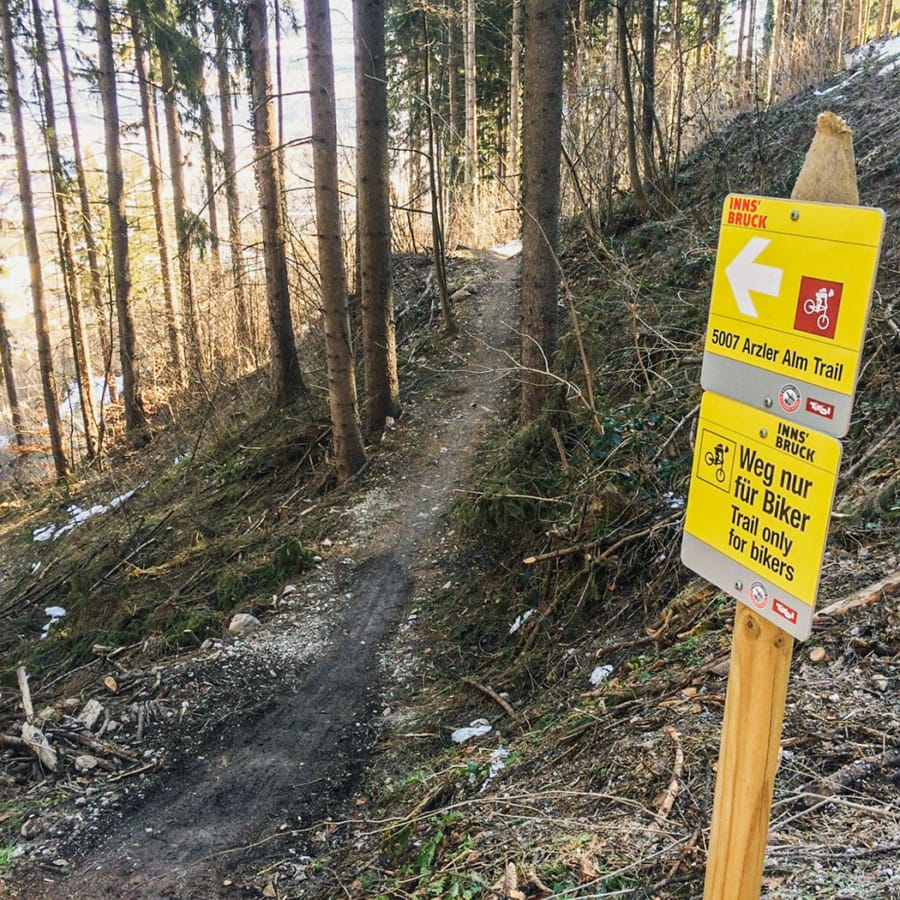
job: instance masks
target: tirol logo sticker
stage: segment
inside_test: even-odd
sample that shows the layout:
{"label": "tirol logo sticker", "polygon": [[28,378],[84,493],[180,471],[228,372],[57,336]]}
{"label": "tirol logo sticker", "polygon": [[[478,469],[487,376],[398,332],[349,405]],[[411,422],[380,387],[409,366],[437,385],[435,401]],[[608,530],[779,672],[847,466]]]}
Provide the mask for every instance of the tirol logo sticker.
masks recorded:
{"label": "tirol logo sticker", "polygon": [[827,419],[832,419],[834,414],[835,408],[832,404],[812,398],[807,398],[805,406],[807,412],[820,416]]}
{"label": "tirol logo sticker", "polygon": [[801,279],[799,295],[795,314],[794,329],[818,336],[833,339],[835,334],[843,289],[843,284],[804,276]]}
{"label": "tirol logo sticker", "polygon": [[801,402],[801,394],[799,388],[793,384],[786,384],[781,389],[779,393],[779,403],[782,409],[788,413],[794,413],[800,408]]}
{"label": "tirol logo sticker", "polygon": [[764,609],[768,601],[768,596],[765,586],[760,582],[753,582],[749,588],[749,598],[752,605],[758,609]]}
{"label": "tirol logo sticker", "polygon": [[798,619],[798,615],[796,611],[778,599],[773,599],[772,610],[792,624],[796,624]]}

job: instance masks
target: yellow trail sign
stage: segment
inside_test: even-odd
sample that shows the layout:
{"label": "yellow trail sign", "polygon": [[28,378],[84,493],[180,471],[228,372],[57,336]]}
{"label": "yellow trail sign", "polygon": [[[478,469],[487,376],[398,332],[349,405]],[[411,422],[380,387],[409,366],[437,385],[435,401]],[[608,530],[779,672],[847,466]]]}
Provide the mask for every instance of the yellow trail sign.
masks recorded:
{"label": "yellow trail sign", "polygon": [[772,414],[750,408],[731,399],[707,392],[702,399],[681,556],[686,565],[800,640],[809,634],[841,454],[839,440],[795,425]]}
{"label": "yellow trail sign", "polygon": [[701,377],[702,387],[759,408],[767,408],[803,426],[841,437],[848,426],[884,225],[884,212],[878,209],[730,194],[724,203]]}

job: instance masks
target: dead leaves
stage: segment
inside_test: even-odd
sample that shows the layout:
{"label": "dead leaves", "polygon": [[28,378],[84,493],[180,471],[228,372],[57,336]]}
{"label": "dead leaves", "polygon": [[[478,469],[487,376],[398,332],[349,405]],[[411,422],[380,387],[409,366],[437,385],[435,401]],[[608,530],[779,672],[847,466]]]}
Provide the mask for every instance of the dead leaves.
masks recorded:
{"label": "dead leaves", "polygon": [[488,889],[486,897],[492,900],[542,900],[553,896],[553,891],[543,884],[538,876],[534,873],[530,873],[523,884],[528,890],[527,894],[519,886],[519,880],[516,864],[510,861],[506,863],[503,875],[497,882]]}

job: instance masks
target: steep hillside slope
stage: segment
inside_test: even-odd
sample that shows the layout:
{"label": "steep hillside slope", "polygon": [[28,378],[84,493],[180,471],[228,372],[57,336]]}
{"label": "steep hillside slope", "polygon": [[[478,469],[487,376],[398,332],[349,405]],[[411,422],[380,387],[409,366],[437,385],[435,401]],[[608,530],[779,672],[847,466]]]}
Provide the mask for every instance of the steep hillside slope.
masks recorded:
{"label": "steep hillside slope", "polygon": [[[50,502],[12,498],[0,521],[4,680],[0,702],[1,891],[14,896],[130,896],[339,897],[698,897],[702,884],[734,604],[681,567],[679,545],[700,388],[699,371],[722,199],[729,190],[786,196],[796,176],[820,111],[830,107],[854,127],[863,204],[883,206],[888,222],[852,429],[847,437],[813,637],[795,651],[766,868],[766,898],[900,898],[900,747],[900,610],[900,389],[900,68],[874,55],[857,68],[774,109],[740,117],[687,160],[671,215],[638,225],[626,210],[612,234],[595,235],[569,222],[563,259],[567,329],[556,360],[561,386],[544,421],[519,431],[512,402],[481,404],[515,369],[510,356],[486,351],[500,342],[516,290],[511,281],[491,290],[479,262],[458,261],[459,304],[470,327],[453,343],[420,326],[403,346],[410,417],[380,443],[365,477],[336,491],[327,466],[327,432],[320,404],[279,417],[254,410],[250,383],[212,405],[208,424],[157,437],[158,464],[134,461],[127,481],[89,482]],[[401,538],[414,580],[404,586],[378,649],[359,646],[352,704],[316,710],[343,729],[327,760],[283,773],[305,735],[278,734],[280,794],[250,822],[218,831],[212,809],[198,841],[175,867],[163,802],[144,799],[189,792],[193,773],[252,755],[281,720],[266,715],[298,685],[316,701],[330,661],[323,649],[349,646],[363,617],[354,611],[372,570],[354,565]],[[37,709],[64,753],[57,775],[42,774],[17,738],[22,716],[14,666],[27,657]],[[225,626],[235,611],[254,612],[265,622],[262,633],[232,641]],[[238,808],[241,796],[212,788],[207,806]],[[36,545],[33,530],[50,522],[73,531]],[[75,725],[90,699],[102,707],[92,728]],[[68,608],[40,642],[45,608]],[[82,515],[116,498],[116,516]],[[462,480],[436,495],[444,469]],[[473,444],[476,421],[491,431]],[[141,809],[159,816],[144,827]],[[249,787],[267,781],[254,769]]]}
{"label": "steep hillside slope", "polygon": [[[852,428],[844,443],[844,461],[822,574],[818,617],[812,637],[795,651],[766,867],[765,897],[900,897],[900,881],[894,861],[900,842],[900,708],[898,704],[900,500],[900,313],[900,71],[895,48],[776,108],[742,116],[693,154],[684,167],[672,215],[598,237],[570,224],[563,267],[570,324],[556,361],[564,383],[545,422],[521,432],[503,425],[480,455],[478,478],[456,509],[465,539],[442,593],[422,599],[390,661],[410,674],[388,700],[382,754],[350,820],[335,824],[312,857],[328,856],[330,877],[281,881],[283,896],[697,897],[701,894],[734,604],[690,575],[679,562],[680,533],[700,391],[699,370],[722,200],[729,191],[788,196],[822,110],[832,109],[854,128],[862,204],[884,207],[888,218]],[[472,722],[474,732],[459,745],[451,732]]]}

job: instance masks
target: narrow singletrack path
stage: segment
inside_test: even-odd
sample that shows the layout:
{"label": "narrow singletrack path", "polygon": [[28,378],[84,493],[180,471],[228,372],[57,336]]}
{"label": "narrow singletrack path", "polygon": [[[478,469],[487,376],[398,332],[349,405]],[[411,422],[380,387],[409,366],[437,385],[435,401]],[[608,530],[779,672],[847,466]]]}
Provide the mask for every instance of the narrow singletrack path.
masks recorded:
{"label": "narrow singletrack path", "polygon": [[249,896],[228,876],[277,851],[286,834],[341,813],[372,753],[367,725],[378,702],[378,655],[408,609],[414,587],[428,580],[453,493],[463,485],[486,425],[496,418],[511,371],[508,343],[515,332],[518,260],[482,254],[472,262],[475,295],[458,308],[460,335],[450,346],[456,363],[431,381],[435,389],[411,404],[394,436],[393,472],[375,475],[347,513],[352,556],[333,561],[335,592],[341,595],[323,651],[259,718],[220,730],[193,759],[167,773],[147,799],[71,858],[72,875],[46,877],[29,885],[29,897],[124,898]]}

